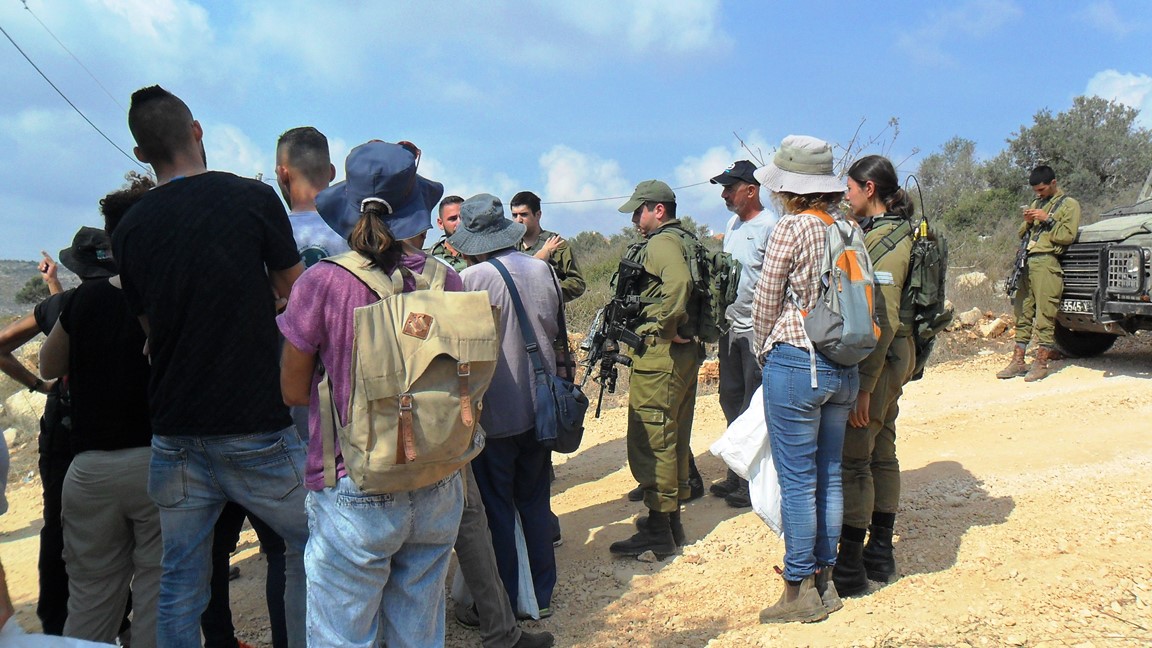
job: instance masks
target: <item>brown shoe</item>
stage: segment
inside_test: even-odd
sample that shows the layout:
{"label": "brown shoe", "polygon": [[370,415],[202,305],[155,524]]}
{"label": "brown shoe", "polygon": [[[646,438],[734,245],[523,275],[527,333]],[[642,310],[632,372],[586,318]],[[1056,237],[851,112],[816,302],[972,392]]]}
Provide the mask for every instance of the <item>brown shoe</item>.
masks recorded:
{"label": "brown shoe", "polygon": [[805,623],[820,622],[828,617],[828,613],[815,586],[815,576],[811,575],[795,584],[784,581],[784,590],[779,601],[774,605],[764,609],[760,612],[759,619],[762,624],[800,622]]}
{"label": "brown shoe", "polygon": [[1012,359],[1009,364],[996,374],[997,379],[1009,379],[1025,375],[1028,371],[1028,367],[1025,362],[1025,347],[1017,343],[1014,347]]}
{"label": "brown shoe", "polygon": [[1049,368],[1048,363],[1051,356],[1051,351],[1045,347],[1038,347],[1032,364],[1024,378],[1024,382],[1032,382],[1041,380],[1047,376],[1049,372]]}

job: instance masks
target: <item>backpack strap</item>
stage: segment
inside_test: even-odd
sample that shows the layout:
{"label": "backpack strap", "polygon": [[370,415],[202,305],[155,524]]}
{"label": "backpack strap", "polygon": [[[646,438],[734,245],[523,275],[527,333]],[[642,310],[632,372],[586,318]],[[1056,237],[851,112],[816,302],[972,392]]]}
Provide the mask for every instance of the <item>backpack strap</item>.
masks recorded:
{"label": "backpack strap", "polygon": [[[874,267],[887,253],[892,251],[903,239],[913,235],[914,230],[909,219],[904,219],[904,221],[866,250],[867,251]],[[884,248],[878,254],[874,254],[874,250],[878,250],[881,245]],[[907,231],[902,231],[901,225],[907,225]]]}
{"label": "backpack strap", "polygon": [[[398,267],[398,271],[393,271],[390,275],[386,275],[382,270],[371,266],[368,258],[356,251],[350,251],[345,253],[324,259],[322,261],[340,266],[352,274],[381,299],[391,295],[403,292],[403,281],[405,273],[412,274],[402,264]],[[417,289],[421,288],[418,281]]]}
{"label": "backpack strap", "polygon": [[517,318],[526,349],[531,359],[535,376],[538,384],[543,381],[547,373],[543,365],[537,339],[528,322],[528,318],[518,291],[506,267],[497,258],[491,258],[487,261],[496,268],[505,283],[517,314]]}

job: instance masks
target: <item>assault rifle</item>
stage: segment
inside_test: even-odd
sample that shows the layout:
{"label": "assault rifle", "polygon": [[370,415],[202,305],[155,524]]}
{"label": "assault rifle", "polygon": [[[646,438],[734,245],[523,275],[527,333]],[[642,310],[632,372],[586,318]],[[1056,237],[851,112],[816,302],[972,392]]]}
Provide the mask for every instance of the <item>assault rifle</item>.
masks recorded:
{"label": "assault rifle", "polygon": [[1013,267],[1005,284],[1006,291],[1010,299],[1014,297],[1021,277],[1026,270],[1026,266],[1030,243],[1038,239],[1041,233],[1052,228],[1054,223],[1051,217],[1035,227],[1031,228],[1023,235],[1013,263]]}
{"label": "assault rifle", "polygon": [[605,388],[610,393],[615,393],[618,376],[618,365],[632,366],[632,358],[619,352],[621,342],[635,349],[643,349],[643,338],[629,328],[640,311],[642,303],[639,294],[639,285],[644,273],[643,266],[631,260],[623,259],[614,278],[615,290],[613,297],[605,306],[598,310],[590,328],[580,346],[586,357],[583,364],[586,370],[580,382],[581,388],[596,369],[598,374],[592,379],[600,385],[595,416],[599,419]]}

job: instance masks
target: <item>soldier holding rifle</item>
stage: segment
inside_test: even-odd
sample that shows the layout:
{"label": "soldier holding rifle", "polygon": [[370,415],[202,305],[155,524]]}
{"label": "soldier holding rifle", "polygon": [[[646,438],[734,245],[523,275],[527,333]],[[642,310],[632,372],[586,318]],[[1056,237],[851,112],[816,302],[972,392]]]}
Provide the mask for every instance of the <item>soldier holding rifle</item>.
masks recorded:
{"label": "soldier holding rifle", "polygon": [[[1014,269],[1013,278],[1009,280],[1010,293],[1014,283],[1015,346],[1010,363],[995,375],[1002,380],[1023,376],[1026,382],[1039,381],[1048,375],[1048,362],[1053,357],[1054,341],[1054,324],[1063,287],[1063,273],[1059,258],[1076,237],[1080,218],[1080,203],[1061,192],[1051,167],[1042,164],[1031,171],[1029,183],[1037,198],[1022,209],[1022,221],[1018,233],[1021,238],[1021,258]],[[1030,369],[1025,362],[1025,352],[1034,332],[1038,345]]]}

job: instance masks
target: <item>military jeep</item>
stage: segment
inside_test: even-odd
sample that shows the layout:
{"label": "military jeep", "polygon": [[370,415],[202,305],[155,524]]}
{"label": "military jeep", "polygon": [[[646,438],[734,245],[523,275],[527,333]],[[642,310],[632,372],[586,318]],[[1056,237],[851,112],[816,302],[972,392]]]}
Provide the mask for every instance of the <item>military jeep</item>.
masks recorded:
{"label": "military jeep", "polygon": [[1152,174],[1151,172],[1134,205],[1116,208],[1104,213],[1098,222],[1080,228],[1076,241],[1067,249],[1061,260],[1064,273],[1064,288],[1055,326],[1055,342],[1059,350],[1066,355],[1084,357],[1098,355],[1108,350],[1120,336],[1152,328]]}

